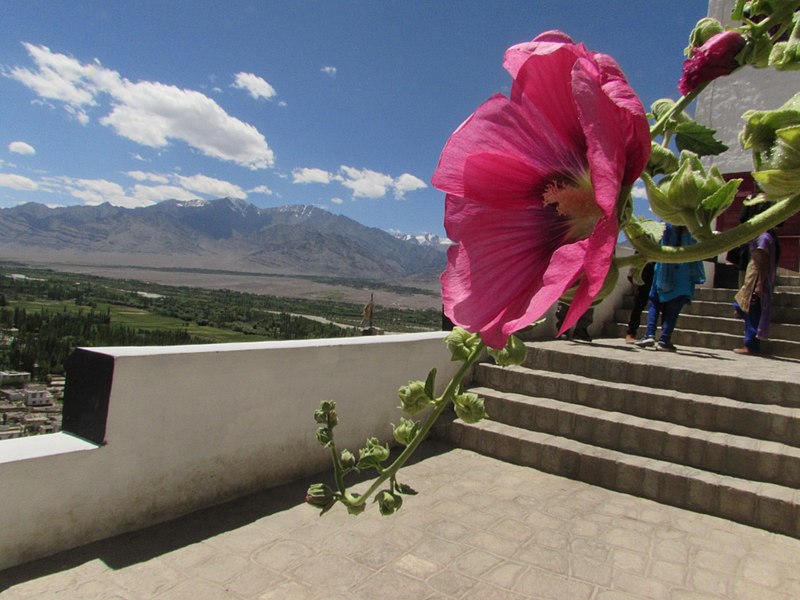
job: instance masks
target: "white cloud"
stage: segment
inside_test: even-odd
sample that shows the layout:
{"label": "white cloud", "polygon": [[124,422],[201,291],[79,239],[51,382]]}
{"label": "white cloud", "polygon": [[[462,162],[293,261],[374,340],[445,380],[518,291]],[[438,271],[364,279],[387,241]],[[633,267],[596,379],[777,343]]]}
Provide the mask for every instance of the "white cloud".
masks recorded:
{"label": "white cloud", "polygon": [[235,80],[233,87],[246,90],[253,99],[270,99],[277,95],[276,90],[266,81],[262,78],[252,73],[248,73],[240,72],[235,75]]}
{"label": "white cloud", "polygon": [[400,199],[404,198],[405,193],[421,189],[427,188],[427,185],[420,179],[408,173],[405,173],[394,180],[393,185],[395,198]]}
{"label": "white cloud", "polygon": [[337,72],[337,68],[333,66],[324,66],[321,70],[321,72],[331,77],[332,78],[336,76]]}
{"label": "white cloud", "polygon": [[392,177],[369,169],[358,169],[342,165],[339,171],[345,175],[341,184],[351,190],[354,198],[364,197],[373,199],[385,196],[389,188],[393,186],[394,181]]}
{"label": "white cloud", "polygon": [[269,195],[273,195],[273,191],[267,186],[265,185],[261,185],[256,187],[249,190],[250,193]]}
{"label": "white cloud", "polygon": [[344,202],[341,198],[337,197],[335,197],[331,199],[331,203],[338,205],[340,205],[344,203]]}
{"label": "white cloud", "polygon": [[177,176],[177,180],[183,188],[199,193],[210,195],[216,197],[247,198],[247,193],[240,187],[232,183],[199,174],[191,176]]}
{"label": "white cloud", "polygon": [[4,173],[0,173],[0,186],[22,191],[31,191],[36,190],[40,187],[35,181],[27,177],[14,174]]}
{"label": "white cloud", "polygon": [[169,178],[165,175],[156,173],[150,173],[136,170],[138,171],[129,171],[125,174],[138,181],[152,181],[150,182],[165,184],[169,182]]}
{"label": "white cloud", "polygon": [[27,155],[33,155],[37,152],[34,147],[22,141],[13,141],[8,146],[8,150],[13,153]]}
{"label": "white cloud", "polygon": [[97,61],[85,65],[66,55],[51,52],[48,47],[24,43],[25,47],[36,65],[36,70],[16,67],[9,70],[10,76],[28,87],[41,97],[62,102],[72,117],[85,124],[89,119],[88,109],[97,107],[103,94],[110,96],[112,110],[99,120],[101,124],[111,127],[121,136],[146,146],[159,148],[167,146],[171,140],[180,140],[210,157],[239,164],[254,170],[270,167],[274,164],[274,155],[262,134],[253,126],[229,115],[212,99],[199,92],[151,81],[132,82],[122,77],[118,72],[105,68]]}
{"label": "white cloud", "polygon": [[310,183],[327,184],[335,177],[332,174],[324,170],[316,168],[297,168],[292,171],[293,184],[306,184]]}
{"label": "white cloud", "polygon": [[172,199],[182,201],[197,199],[197,195],[181,187],[169,185],[148,186],[138,184],[134,186],[133,194],[133,198],[139,203],[138,206],[148,206],[168,199]]}
{"label": "white cloud", "polygon": [[646,188],[642,182],[637,181],[634,185],[631,192],[634,199],[645,200],[648,198]]}

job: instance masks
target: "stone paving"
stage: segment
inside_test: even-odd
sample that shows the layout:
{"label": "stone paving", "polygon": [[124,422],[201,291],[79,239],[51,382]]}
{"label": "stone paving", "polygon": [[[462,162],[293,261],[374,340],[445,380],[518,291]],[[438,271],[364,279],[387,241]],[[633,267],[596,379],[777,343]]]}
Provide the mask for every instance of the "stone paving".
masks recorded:
{"label": "stone paving", "polygon": [[421,459],[401,472],[401,479],[419,490],[396,515],[381,518],[375,506],[356,518],[337,507],[323,517],[301,502],[307,480],[191,514],[175,521],[95,543],[0,573],[0,599],[114,599],[369,600],[500,599],[631,600],[640,598],[690,600],[717,598],[789,600],[800,597],[800,541],[708,516],[698,514],[535,471],[430,441]]}

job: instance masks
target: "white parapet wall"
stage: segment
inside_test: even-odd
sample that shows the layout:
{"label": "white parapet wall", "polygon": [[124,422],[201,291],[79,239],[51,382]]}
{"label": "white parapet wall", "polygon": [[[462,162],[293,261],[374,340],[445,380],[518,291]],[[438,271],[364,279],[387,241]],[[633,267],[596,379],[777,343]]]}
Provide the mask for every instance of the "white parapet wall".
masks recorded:
{"label": "white parapet wall", "polygon": [[303,341],[168,347],[83,348],[84,371],[93,358],[110,365],[108,403],[102,438],[94,442],[66,433],[0,441],[0,552],[0,569],[116,534],[164,521],[197,509],[323,471],[329,466],[329,454],[315,441],[313,412],[322,400],[336,400],[340,423],[336,430],[337,445],[356,451],[370,435],[391,440],[391,422],[399,422],[397,387],[413,379],[424,379],[432,366],[438,368],[440,388],[457,369],[443,342],[444,332]]}

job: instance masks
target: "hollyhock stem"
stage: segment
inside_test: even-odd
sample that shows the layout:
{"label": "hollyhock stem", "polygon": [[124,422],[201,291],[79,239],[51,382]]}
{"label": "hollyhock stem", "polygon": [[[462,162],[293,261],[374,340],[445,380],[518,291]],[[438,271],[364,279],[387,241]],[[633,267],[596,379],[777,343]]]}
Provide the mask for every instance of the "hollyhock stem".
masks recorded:
{"label": "hollyhock stem", "polygon": [[385,481],[395,476],[397,472],[407,461],[426,437],[433,426],[445,409],[454,398],[464,377],[472,366],[481,356],[485,347],[484,343],[480,342],[474,347],[457,372],[452,378],[441,395],[434,400],[434,408],[429,414],[413,441],[408,445],[391,465],[383,469],[364,494],[360,495],[354,495],[346,491],[338,459],[334,452],[334,467],[341,497],[341,501],[347,506],[354,506],[363,505],[371,495],[375,493]]}
{"label": "hollyhock stem", "polygon": [[749,242],[765,231],[781,223],[800,211],[800,194],[777,202],[771,207],[760,214],[728,231],[716,235],[712,238],[703,240],[692,246],[672,247],[662,246],[647,236],[634,237],[629,235],[630,241],[635,250],[649,261],[668,263],[678,263],[702,260],[717,256],[733,248],[740,246]]}
{"label": "hollyhock stem", "polygon": [[691,103],[703,90],[710,82],[706,82],[697,86],[693,91],[679,99],[650,129],[651,139],[655,139],[659,135],[663,134],[670,119],[687,108]]}

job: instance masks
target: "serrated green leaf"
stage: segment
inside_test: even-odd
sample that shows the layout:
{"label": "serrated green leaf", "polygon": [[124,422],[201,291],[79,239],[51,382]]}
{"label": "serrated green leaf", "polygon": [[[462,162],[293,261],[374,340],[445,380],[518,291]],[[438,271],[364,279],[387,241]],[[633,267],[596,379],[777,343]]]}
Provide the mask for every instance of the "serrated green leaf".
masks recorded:
{"label": "serrated green leaf", "polygon": [[636,218],[631,220],[627,226],[625,232],[628,237],[638,238],[639,237],[650,237],[654,242],[658,243],[663,235],[665,224],[658,221],[647,219],[640,219]]}
{"label": "serrated green leaf", "polygon": [[732,179],[727,182],[714,193],[702,200],[701,205],[704,210],[708,211],[709,215],[709,220],[714,218],[726,210],[732,204],[742,179]]}
{"label": "serrated green leaf", "polygon": [[704,156],[717,155],[727,150],[728,146],[718,140],[714,137],[716,132],[715,130],[695,122],[679,123],[675,128],[676,135],[675,140],[676,145],[680,151],[688,150],[695,153],[700,156]]}

